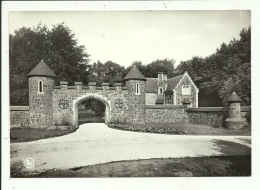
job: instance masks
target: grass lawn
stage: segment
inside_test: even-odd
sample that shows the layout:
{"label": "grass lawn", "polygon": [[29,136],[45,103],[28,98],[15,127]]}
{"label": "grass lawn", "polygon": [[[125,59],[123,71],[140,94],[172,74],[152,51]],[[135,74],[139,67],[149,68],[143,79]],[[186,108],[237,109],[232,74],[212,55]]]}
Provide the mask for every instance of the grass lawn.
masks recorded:
{"label": "grass lawn", "polygon": [[233,136],[231,135],[246,136],[251,136],[251,127],[245,127],[244,129],[238,130],[232,130],[226,129],[222,127],[217,128],[215,127],[204,125],[188,123],[178,123],[166,124],[168,123],[160,124],[156,123],[152,123],[150,124],[146,124],[134,125],[134,127],[146,129],[150,128],[159,129],[173,129],[177,130],[179,129],[182,131],[187,131],[187,134],[190,135],[226,135]]}
{"label": "grass lawn", "polygon": [[157,159],[141,160],[127,161],[113,162],[109,163],[90,166],[81,167],[69,169],[52,171],[47,171],[40,174],[22,177],[42,177],[44,178],[49,177],[181,177],[204,176],[251,176],[251,157],[249,154],[244,156],[223,156],[203,157],[189,158],[191,157],[183,158],[175,158]]}
{"label": "grass lawn", "polygon": [[10,131],[10,139],[11,143],[24,142],[32,141],[42,139],[50,138],[65,135],[73,132],[77,129],[56,130],[50,130],[31,128],[12,128]]}

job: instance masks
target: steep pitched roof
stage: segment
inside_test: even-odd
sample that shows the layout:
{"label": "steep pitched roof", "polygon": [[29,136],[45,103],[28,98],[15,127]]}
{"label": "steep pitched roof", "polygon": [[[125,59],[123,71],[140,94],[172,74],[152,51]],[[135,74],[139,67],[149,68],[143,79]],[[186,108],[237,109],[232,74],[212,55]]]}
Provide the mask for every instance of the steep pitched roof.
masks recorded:
{"label": "steep pitched roof", "polygon": [[243,100],[234,92],[233,92],[226,101],[229,102],[240,102]]}
{"label": "steep pitched roof", "polygon": [[168,91],[172,91],[172,89],[176,89],[175,88],[181,79],[182,79],[183,75],[179,75],[181,76],[177,76],[173,78],[167,80],[167,86],[166,93]]}
{"label": "steep pitched roof", "polygon": [[[158,91],[155,88],[156,85],[158,81],[158,78],[147,78],[146,84],[146,88],[145,92],[148,93],[155,93]],[[172,89],[174,89],[182,78],[184,76],[182,75],[175,77],[167,80],[167,87],[166,92],[168,91],[172,91]]]}
{"label": "steep pitched roof", "polygon": [[146,79],[143,74],[139,71],[137,67],[134,65],[125,77],[124,80],[134,79],[141,80],[146,80]]}
{"label": "steep pitched roof", "polygon": [[155,88],[156,83],[157,85],[158,79],[159,78],[147,78],[145,92],[148,93],[156,93],[157,92]]}
{"label": "steep pitched roof", "polygon": [[32,70],[27,76],[43,76],[58,77],[55,74],[50,68],[44,61],[45,60],[41,60]]}

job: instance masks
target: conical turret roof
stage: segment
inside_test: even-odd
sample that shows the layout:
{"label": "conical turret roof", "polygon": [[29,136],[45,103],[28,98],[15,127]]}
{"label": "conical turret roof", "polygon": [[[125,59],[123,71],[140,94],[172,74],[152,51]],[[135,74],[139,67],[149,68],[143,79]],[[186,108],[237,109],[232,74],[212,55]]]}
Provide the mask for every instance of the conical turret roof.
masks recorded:
{"label": "conical turret roof", "polygon": [[233,92],[226,101],[229,102],[240,102],[243,100],[234,92]]}
{"label": "conical turret roof", "polygon": [[143,75],[138,69],[135,65],[134,65],[125,77],[124,80],[128,80],[132,79],[139,80],[146,80],[146,79]]}
{"label": "conical turret roof", "polygon": [[41,60],[32,70],[27,76],[29,77],[32,76],[43,76],[58,77],[55,74],[50,68],[44,61],[45,60]]}

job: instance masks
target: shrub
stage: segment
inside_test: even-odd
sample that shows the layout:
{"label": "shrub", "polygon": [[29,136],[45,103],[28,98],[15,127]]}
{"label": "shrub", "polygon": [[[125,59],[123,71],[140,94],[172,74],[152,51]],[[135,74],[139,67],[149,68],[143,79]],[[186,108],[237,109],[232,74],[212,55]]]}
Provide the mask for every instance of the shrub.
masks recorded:
{"label": "shrub", "polygon": [[119,123],[120,124],[114,123],[110,123],[108,126],[112,128],[124,130],[130,131],[143,132],[151,133],[168,134],[188,134],[188,132],[180,129],[166,128],[167,129],[163,128],[162,129],[150,127],[147,128],[139,127],[132,125],[125,124]]}
{"label": "shrub", "polygon": [[112,124],[116,125],[114,124],[126,125],[127,124],[127,120],[124,118],[123,120],[115,119],[114,120],[109,122],[110,126]]}

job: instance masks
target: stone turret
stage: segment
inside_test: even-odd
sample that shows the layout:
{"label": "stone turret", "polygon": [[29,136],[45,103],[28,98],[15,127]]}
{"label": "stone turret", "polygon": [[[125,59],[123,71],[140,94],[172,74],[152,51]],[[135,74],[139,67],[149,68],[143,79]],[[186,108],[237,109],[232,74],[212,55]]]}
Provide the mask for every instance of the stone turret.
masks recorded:
{"label": "stone turret", "polygon": [[55,74],[46,63],[42,60],[36,65],[36,67],[26,76],[28,76],[29,86],[29,108],[30,126],[34,128],[45,128],[49,127],[53,125],[53,97],[52,93],[56,76]]}
{"label": "stone turret", "polygon": [[126,87],[129,89],[129,103],[128,108],[130,116],[129,118],[129,122],[133,124],[144,124],[145,122],[145,83],[146,79],[136,66],[134,65],[124,79]]}
{"label": "stone turret", "polygon": [[246,118],[242,118],[241,115],[241,104],[242,100],[234,91],[226,101],[227,103],[228,101],[228,117],[225,121],[226,125],[226,128],[233,129],[239,129],[243,128],[246,124]]}

